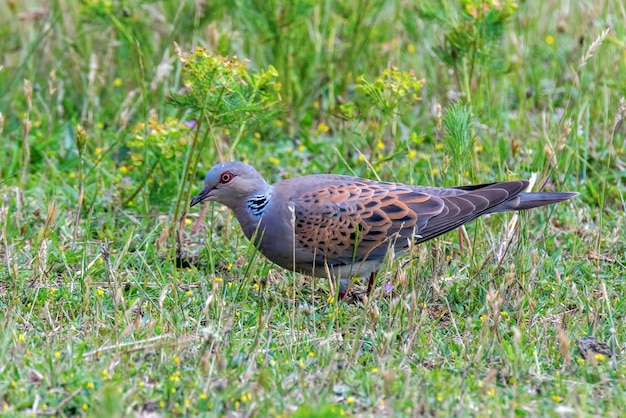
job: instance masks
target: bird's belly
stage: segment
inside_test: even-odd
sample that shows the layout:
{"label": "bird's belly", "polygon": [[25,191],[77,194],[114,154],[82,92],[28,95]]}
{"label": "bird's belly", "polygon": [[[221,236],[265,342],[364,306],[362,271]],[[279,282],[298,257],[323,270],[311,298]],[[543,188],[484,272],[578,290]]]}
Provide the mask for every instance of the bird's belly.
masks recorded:
{"label": "bird's belly", "polygon": [[322,254],[317,256],[308,250],[296,248],[290,251],[290,257],[278,256],[276,252],[271,251],[267,251],[268,246],[262,246],[262,253],[272,262],[286,269],[321,278],[348,278],[368,276],[373,272],[379,270],[384,260],[382,259],[368,259],[359,261],[338,263],[337,261],[326,262]]}
{"label": "bird's belly", "polygon": [[369,276],[370,274],[379,270],[384,260],[365,260],[352,264],[348,264],[329,266],[330,275],[334,278],[348,278]]}

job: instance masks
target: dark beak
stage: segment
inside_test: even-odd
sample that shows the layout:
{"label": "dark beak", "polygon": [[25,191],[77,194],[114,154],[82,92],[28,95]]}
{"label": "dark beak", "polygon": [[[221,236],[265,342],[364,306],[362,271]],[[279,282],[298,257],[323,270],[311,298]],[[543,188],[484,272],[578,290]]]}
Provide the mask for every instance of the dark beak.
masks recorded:
{"label": "dark beak", "polygon": [[200,203],[208,198],[210,193],[213,189],[214,188],[206,187],[191,200],[190,204],[190,208]]}

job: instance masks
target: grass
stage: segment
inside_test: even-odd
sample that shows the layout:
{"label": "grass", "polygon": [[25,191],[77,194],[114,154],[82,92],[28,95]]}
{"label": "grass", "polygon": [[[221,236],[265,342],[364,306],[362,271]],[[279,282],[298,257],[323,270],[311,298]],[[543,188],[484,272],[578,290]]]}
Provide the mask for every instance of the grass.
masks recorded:
{"label": "grass", "polygon": [[[98,1],[5,2],[0,5],[0,257],[0,411],[6,415],[160,416],[171,415],[280,416],[395,415],[584,415],[621,416],[626,406],[623,350],[626,262],[624,127],[626,83],[626,14],[619,2],[579,2],[564,8],[559,1],[526,1],[509,10],[510,3],[456,2],[389,2],[373,0],[342,2],[225,1],[216,6],[195,2]],[[462,247],[456,232],[419,246],[409,257],[393,260],[379,276],[375,292],[365,304],[334,301],[329,283],[276,268],[253,250],[229,211],[216,205],[184,214],[191,195],[199,190],[204,172],[220,159],[248,160],[270,181],[324,171],[419,184],[454,185],[538,176],[536,188],[581,192],[573,201],[516,215],[496,215],[471,223]],[[589,334],[608,344],[612,354],[581,358],[576,340]],[[183,64],[199,45],[207,51]]]}

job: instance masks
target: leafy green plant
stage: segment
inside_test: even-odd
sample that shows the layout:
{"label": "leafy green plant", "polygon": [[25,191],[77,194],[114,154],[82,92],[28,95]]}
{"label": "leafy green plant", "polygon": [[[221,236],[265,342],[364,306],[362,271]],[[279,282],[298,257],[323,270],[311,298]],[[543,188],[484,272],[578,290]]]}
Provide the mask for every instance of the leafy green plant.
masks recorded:
{"label": "leafy green plant", "polygon": [[309,134],[309,129],[316,126],[315,121],[328,112],[332,113],[343,103],[350,101],[356,75],[380,70],[382,64],[378,60],[384,42],[389,42],[391,34],[380,30],[381,22],[389,22],[400,9],[396,4],[382,0],[330,1],[322,2],[310,1],[286,2],[282,0],[228,0],[226,9],[234,24],[243,31],[243,51],[258,66],[274,65],[278,71],[286,109],[286,115],[283,129],[289,135]]}
{"label": "leafy green plant", "polygon": [[151,116],[147,123],[139,122],[131,127],[128,139],[125,143],[125,150],[122,162],[117,171],[116,177],[118,182],[122,187],[123,195],[123,205],[134,204],[135,199],[141,191],[147,191],[149,205],[161,204],[167,206],[171,205],[169,198],[180,183],[180,177],[171,173],[183,168],[177,163],[185,158],[189,146],[190,138],[193,138],[195,121],[183,121],[170,117],[160,121],[155,114]]}
{"label": "leafy green plant", "polygon": [[480,86],[482,80],[485,75],[503,71],[505,67],[505,63],[501,41],[506,26],[510,21],[518,7],[514,0],[462,0],[451,8],[447,0],[420,2],[418,9],[419,16],[424,20],[436,22],[445,29],[443,44],[435,50],[442,61],[454,69],[458,89],[462,92],[468,102],[472,102],[472,91]]}
{"label": "leafy green plant", "polygon": [[[232,159],[237,145],[250,127],[257,123],[261,124],[275,117],[280,99],[280,85],[275,79],[278,74],[273,67],[257,72],[250,71],[244,61],[233,58],[215,55],[203,48],[198,47],[194,53],[190,54],[179,52],[179,58],[183,64],[182,81],[186,89],[184,93],[178,93],[170,95],[170,103],[186,112],[189,118],[195,120],[192,141],[187,153],[178,197],[174,212],[177,219],[184,195],[187,202],[191,191],[184,194],[190,175],[194,173],[198,162],[204,153],[208,139],[212,140],[215,151],[223,160],[225,156]],[[235,133],[233,139],[229,141],[231,133]],[[227,149],[223,150],[225,144]]]}
{"label": "leafy green plant", "polygon": [[[365,97],[354,105],[360,112],[359,118],[366,120],[376,120],[376,128],[368,141],[370,150],[369,163],[373,162],[376,155],[386,151],[377,157],[391,158],[396,144],[389,138],[394,138],[399,128],[399,122],[401,117],[411,110],[417,101],[421,100],[419,93],[426,80],[417,77],[413,71],[401,71],[394,67],[383,70],[380,75],[371,80],[363,75],[356,78],[356,89]],[[343,115],[351,115],[353,111],[351,107],[342,107]]]}
{"label": "leafy green plant", "polygon": [[471,110],[468,105],[453,104],[447,108],[443,117],[443,125],[445,130],[443,138],[443,142],[445,155],[444,164],[444,169],[448,167],[453,175],[456,184],[462,184],[463,178],[470,177],[470,172],[475,164],[469,164],[473,159],[475,139],[474,133],[472,132],[473,116]]}

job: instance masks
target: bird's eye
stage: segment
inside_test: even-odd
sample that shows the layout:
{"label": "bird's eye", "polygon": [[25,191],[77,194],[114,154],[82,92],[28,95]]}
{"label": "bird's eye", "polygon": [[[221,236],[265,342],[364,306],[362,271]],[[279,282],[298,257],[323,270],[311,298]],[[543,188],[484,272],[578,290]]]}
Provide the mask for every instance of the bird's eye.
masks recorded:
{"label": "bird's eye", "polygon": [[221,175],[220,182],[220,183],[224,184],[229,182],[232,180],[233,176],[230,172],[225,172]]}

